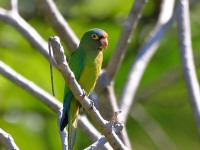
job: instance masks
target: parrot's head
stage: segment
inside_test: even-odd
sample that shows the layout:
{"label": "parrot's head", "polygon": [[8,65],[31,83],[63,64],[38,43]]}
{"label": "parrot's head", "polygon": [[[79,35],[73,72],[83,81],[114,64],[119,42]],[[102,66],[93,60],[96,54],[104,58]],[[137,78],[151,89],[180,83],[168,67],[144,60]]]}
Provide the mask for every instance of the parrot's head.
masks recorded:
{"label": "parrot's head", "polygon": [[83,36],[80,42],[80,46],[88,50],[98,51],[102,51],[101,50],[106,48],[108,46],[108,42],[107,37],[108,39],[108,34],[103,30],[96,28],[94,29],[92,29],[86,32]]}

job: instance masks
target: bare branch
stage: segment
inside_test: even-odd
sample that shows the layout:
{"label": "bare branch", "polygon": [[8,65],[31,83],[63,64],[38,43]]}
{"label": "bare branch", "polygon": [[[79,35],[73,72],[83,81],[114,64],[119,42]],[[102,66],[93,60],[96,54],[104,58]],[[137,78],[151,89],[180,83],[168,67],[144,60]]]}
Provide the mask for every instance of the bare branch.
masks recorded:
{"label": "bare branch", "polygon": [[26,90],[32,94],[40,100],[52,110],[55,112],[57,112],[62,108],[62,104],[52,96],[42,89],[36,85],[32,82],[28,80],[13,70],[8,66],[1,61],[0,62],[0,74],[1,74],[19,86]]}
{"label": "bare branch", "polygon": [[[2,8],[0,8],[0,20],[2,20],[13,26],[15,28],[28,40],[30,44],[46,57],[47,59],[49,58],[48,49],[48,45],[46,41],[39,35],[37,31],[24,20],[19,14],[14,11],[14,13],[11,9],[11,11],[6,10]],[[53,64],[56,65],[55,61],[53,59]]]}
{"label": "bare branch", "polygon": [[11,2],[10,1],[11,5],[10,3],[11,7],[11,11],[15,12],[13,13],[18,13],[18,0],[10,0]]}
{"label": "bare branch", "polygon": [[146,4],[147,0],[135,0],[129,13],[129,15],[124,23],[124,25],[120,36],[117,44],[113,55],[112,56],[106,69],[106,71],[111,81],[113,79],[115,75],[118,70],[119,66],[120,66],[125,54],[125,51],[127,47],[128,43],[130,43],[132,34],[134,30],[135,29],[145,4]]}
{"label": "bare branch", "polygon": [[74,75],[71,71],[66,61],[65,54],[64,56],[64,51],[61,45],[58,37],[50,37],[50,39],[52,46],[55,59],[58,65],[59,70],[60,70],[62,75],[72,92],[75,97],[83,107],[85,110],[95,122],[98,126],[100,130],[105,136],[107,140],[114,149],[124,150],[128,148],[121,142],[121,141],[118,137],[113,129],[112,125],[107,121],[103,119],[99,112],[95,107],[93,104],[92,100],[89,99],[84,93],[80,86],[76,80]]}
{"label": "bare branch", "polygon": [[135,94],[145,69],[156,50],[164,33],[165,33],[167,29],[171,24],[176,13],[172,16],[173,12],[174,4],[174,0],[163,0],[162,2],[160,15],[156,26],[153,30],[148,39],[141,49],[136,57],[128,75],[127,80],[122,93],[119,106],[120,106],[120,110],[122,111],[122,115],[119,115],[123,118],[119,118],[125,122],[127,118],[128,114],[129,111],[132,105]]}
{"label": "bare branch", "polygon": [[7,150],[19,150],[18,146],[16,145],[11,135],[7,133],[0,128],[0,143],[2,143],[2,144],[6,149]]}
{"label": "bare branch", "polygon": [[61,15],[54,2],[52,1],[54,0],[36,0],[38,7],[40,10],[44,15],[47,20],[52,27],[57,33],[65,43],[68,49],[68,50],[72,52],[72,51],[76,50],[77,47],[79,43],[79,40],[73,31],[70,27],[68,23],[66,22],[64,17]]}
{"label": "bare branch", "polygon": [[194,111],[197,122],[199,134],[200,136],[200,89],[196,73],[195,66],[193,58],[192,46],[191,41],[190,23],[189,18],[189,4],[188,0],[178,0],[177,5],[178,3],[179,10],[177,23],[178,25],[178,29],[179,45],[182,63],[184,73],[186,82],[190,97],[192,105],[192,107]]}

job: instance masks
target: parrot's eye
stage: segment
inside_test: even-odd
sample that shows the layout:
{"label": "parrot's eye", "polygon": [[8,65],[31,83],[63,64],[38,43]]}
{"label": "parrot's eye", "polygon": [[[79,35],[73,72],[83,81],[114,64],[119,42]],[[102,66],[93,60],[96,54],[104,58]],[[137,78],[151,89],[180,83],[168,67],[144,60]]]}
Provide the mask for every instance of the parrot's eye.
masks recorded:
{"label": "parrot's eye", "polygon": [[92,34],[91,37],[92,39],[97,40],[99,39],[99,36],[95,34]]}

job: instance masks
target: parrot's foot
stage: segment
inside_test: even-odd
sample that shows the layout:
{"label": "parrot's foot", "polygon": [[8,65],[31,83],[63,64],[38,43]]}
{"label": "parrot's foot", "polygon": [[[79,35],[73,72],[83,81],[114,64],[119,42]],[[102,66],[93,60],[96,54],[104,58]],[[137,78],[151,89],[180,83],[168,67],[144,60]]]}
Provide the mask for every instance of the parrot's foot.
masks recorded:
{"label": "parrot's foot", "polygon": [[87,94],[83,88],[82,91],[83,93],[81,97],[82,97],[83,100]]}
{"label": "parrot's foot", "polygon": [[[92,110],[94,106],[94,103],[91,99],[90,102],[90,106],[89,110]],[[84,89],[82,89],[83,93],[81,97],[82,97],[82,99],[86,98],[84,97],[87,96],[87,94]]]}
{"label": "parrot's foot", "polygon": [[94,107],[94,103],[91,99],[90,102],[90,106],[89,110],[92,110]]}
{"label": "parrot's foot", "polygon": [[85,111],[83,107],[82,108],[82,104],[79,108],[80,109],[80,113],[84,112]]}

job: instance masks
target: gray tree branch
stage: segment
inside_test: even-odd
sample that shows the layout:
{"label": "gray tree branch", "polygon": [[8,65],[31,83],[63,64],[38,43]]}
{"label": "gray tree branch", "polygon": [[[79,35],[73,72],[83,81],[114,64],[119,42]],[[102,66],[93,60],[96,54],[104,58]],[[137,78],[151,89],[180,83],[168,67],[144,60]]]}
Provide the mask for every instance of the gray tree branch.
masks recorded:
{"label": "gray tree branch", "polygon": [[10,5],[11,10],[16,12],[17,14],[18,10],[18,0],[11,0]]}
{"label": "gray tree branch", "polygon": [[177,20],[178,28],[178,32],[179,44],[180,52],[182,63],[183,70],[185,77],[186,82],[191,101],[192,107],[194,111],[197,122],[197,123],[199,134],[200,136],[200,89],[196,73],[194,61],[193,56],[191,40],[190,24],[189,13],[189,4],[188,0],[178,0],[177,3],[178,6],[180,11],[179,11]]}
{"label": "gray tree branch", "polygon": [[150,60],[154,54],[158,46],[163,35],[166,31],[169,26],[172,23],[175,13],[172,17],[174,5],[174,0],[163,0],[161,6],[161,10],[157,23],[155,27],[149,36],[147,40],[143,46],[140,50],[134,61],[127,78],[119,103],[120,110],[122,111],[122,114],[120,119],[124,121],[125,122],[126,120],[134,99],[134,97],[138,87],[143,74]]}
{"label": "gray tree branch", "polygon": [[35,0],[37,5],[40,10],[44,15],[44,16],[49,23],[56,32],[60,38],[64,41],[69,51],[72,52],[76,49],[79,43],[79,40],[73,31],[70,27],[68,23],[66,22],[65,18],[61,15],[54,2],[52,1],[54,0]]}
{"label": "gray tree branch", "polygon": [[16,144],[13,139],[11,135],[7,133],[0,128],[0,142],[6,149],[7,150],[19,150],[18,146]]}
{"label": "gray tree branch", "polygon": [[42,89],[32,82],[22,76],[16,72],[4,63],[1,60],[0,63],[0,74],[4,76],[6,78],[10,80],[16,84],[17,85],[29,92],[36,97],[46,105],[53,111],[57,113],[62,107],[62,105],[59,101]]}
{"label": "gray tree branch", "polygon": [[106,71],[110,80],[114,80],[113,79],[120,66],[125,54],[126,50],[126,49],[128,45],[131,41],[131,37],[135,29],[139,19],[141,15],[141,13],[144,7],[147,2],[147,0],[135,0],[130,11],[128,16],[125,22],[124,23],[122,31],[117,44],[114,52],[110,60],[106,69]]}
{"label": "gray tree branch", "polygon": [[[15,9],[11,10],[7,10],[2,8],[0,8],[0,20],[4,21],[11,25],[15,28],[27,39],[30,44],[46,57],[47,60],[49,58],[48,49],[48,45],[46,41],[39,35],[37,31],[24,20],[18,13]],[[54,65],[56,64],[54,60],[53,61]],[[15,8],[14,6],[10,8]]]}

